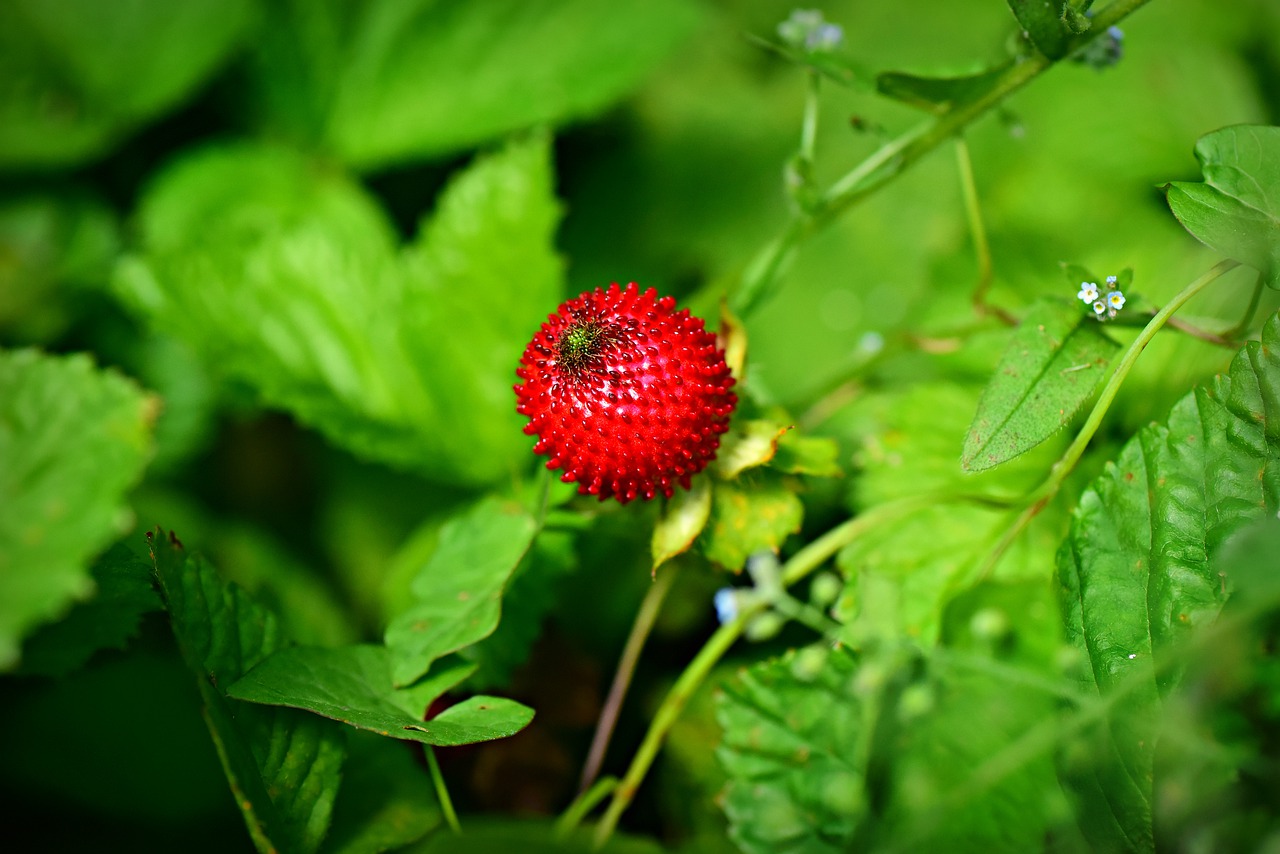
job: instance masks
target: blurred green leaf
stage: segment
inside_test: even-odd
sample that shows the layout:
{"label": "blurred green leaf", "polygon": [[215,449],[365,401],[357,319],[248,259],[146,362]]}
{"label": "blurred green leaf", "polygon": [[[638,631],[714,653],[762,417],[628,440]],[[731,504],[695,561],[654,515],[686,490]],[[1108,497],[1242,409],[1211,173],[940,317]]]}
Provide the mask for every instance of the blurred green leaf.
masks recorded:
{"label": "blurred green leaf", "polygon": [[885,72],[876,76],[876,89],[880,94],[938,115],[948,112],[956,105],[977,99],[991,90],[1007,69],[1007,65],[966,75],[950,77],[930,77],[901,72]]}
{"label": "blurred green leaf", "polygon": [[406,745],[373,736],[354,734],[348,737],[349,756],[343,770],[343,784],[334,807],[332,826],[321,849],[326,854],[373,854],[394,849],[420,839],[443,824],[443,817],[429,775]]}
{"label": "blurred green leaf", "polygon": [[986,388],[965,441],[961,462],[967,471],[980,471],[994,467],[1026,452],[1063,428],[1094,391],[1119,345],[1103,332],[1100,324],[1085,315],[1078,305],[1056,300],[1045,300],[1036,304],[1017,327]]}
{"label": "blurred green leaf", "polygon": [[532,711],[513,701],[492,697],[473,697],[424,723],[422,718],[431,701],[466,678],[475,667],[456,658],[439,662],[422,680],[407,688],[395,689],[391,676],[391,656],[384,646],[360,645],[337,648],[297,647],[280,650],[260,663],[228,688],[228,696],[249,702],[303,709],[388,737],[447,746],[466,744],[512,735],[532,720]]}
{"label": "blurred green leaf", "polygon": [[715,484],[712,496],[710,516],[699,540],[703,554],[710,560],[734,571],[740,570],[750,556],[765,549],[777,552],[786,538],[800,530],[803,517],[803,504],[791,486],[775,474],[762,472],[747,482]]}
{"label": "blurred green leaf", "polygon": [[1037,49],[1051,59],[1059,59],[1066,55],[1069,42],[1069,34],[1063,19],[1063,8],[1068,0],[1007,0],[1011,10],[1021,26]]}
{"label": "blurred green leaf", "polygon": [[254,11],[251,0],[189,0],[176,4],[160,0],[133,0],[127,3],[106,4],[90,0],[12,0],[0,6],[0,165],[45,167],[72,164],[97,156],[136,125],[177,104],[209,76],[229,56],[251,23]]}
{"label": "blurred green leaf", "polygon": [[150,453],[151,428],[156,403],[130,381],[114,372],[98,370],[87,356],[52,357],[30,350],[0,352],[0,508],[0,632],[0,671],[18,664],[20,642],[35,626],[58,616],[77,600],[90,599],[95,588],[86,566],[127,524],[123,495],[139,478]]}
{"label": "blurred green leaf", "polygon": [[77,306],[71,286],[99,285],[106,281],[119,248],[118,226],[114,214],[98,201],[87,197],[44,194],[0,200],[0,335],[26,343],[44,343],[62,334],[74,317]]}
{"label": "blurred green leaf", "polygon": [[654,570],[665,562],[688,550],[704,529],[710,516],[713,486],[709,477],[695,477],[690,490],[678,490],[663,506],[661,515],[655,525],[651,541],[651,552]]}
{"label": "blurred green leaf", "polygon": [[150,536],[152,553],[162,594],[182,657],[196,678],[208,727],[250,835],[259,851],[316,851],[327,830],[346,752],[341,731],[329,723],[298,711],[229,703],[224,689],[286,643],[276,615],[255,603],[243,590],[220,579],[214,570],[197,558],[188,558],[179,541],[157,531]]}
{"label": "blurred green leaf", "polygon": [[531,126],[560,124],[597,113],[632,88],[695,28],[701,17],[697,5],[683,0],[624,0],[603,6],[590,0],[498,0],[477,4],[401,0],[353,6],[341,0],[295,0],[270,7],[265,36],[256,55],[256,82],[266,123],[283,126],[303,142],[318,143],[358,169],[373,169],[408,160],[442,156]]}
{"label": "blurred green leaf", "polygon": [[778,440],[774,457],[770,462],[771,467],[779,471],[791,474],[802,474],[823,477],[839,477],[843,472],[837,460],[840,450],[836,441],[828,437],[807,436],[792,430],[781,435]]}
{"label": "blurred green leaf", "polygon": [[717,704],[717,719],[724,733],[717,755],[729,779],[723,797],[723,807],[730,822],[730,837],[746,854],[775,854],[780,851],[837,852],[850,850],[858,824],[867,811],[867,794],[864,787],[867,757],[864,709],[851,689],[855,671],[854,659],[845,651],[830,651],[822,668],[810,678],[797,678],[793,671],[794,654],[755,665],[725,685]]}
{"label": "blurred green leaf", "polygon": [[92,599],[79,603],[59,622],[42,626],[28,638],[23,647],[20,673],[53,676],[63,676],[84,665],[95,652],[104,649],[122,649],[136,633],[141,616],[161,608],[161,603],[152,583],[152,567],[123,546],[115,545],[94,564],[91,573],[97,591]]}
{"label": "blurred green leaf", "polygon": [[1265,513],[1274,514],[1280,506],[1280,372],[1280,318],[1268,321],[1261,342],[1251,342],[1233,361],[1229,375],[1185,397],[1170,414],[1167,426],[1151,425],[1126,444],[1118,458],[1083,496],[1058,561],[1067,637],[1088,657],[1086,684],[1104,697],[1124,686],[1123,701],[1100,738],[1096,766],[1068,769],[1068,777],[1082,801],[1081,826],[1096,847],[1122,845],[1132,850],[1152,850],[1152,791],[1155,714],[1161,697],[1179,682],[1181,667],[1156,670],[1156,657],[1170,655],[1194,628],[1213,621],[1226,597],[1226,582],[1210,557],[1229,536]]}
{"label": "blurred green leaf", "polygon": [[539,318],[560,299],[560,263],[551,245],[559,211],[552,195],[548,140],[540,135],[478,160],[447,187],[416,243],[397,256],[392,229],[371,199],[353,183],[286,150],[254,145],[210,148],[179,161],[146,193],[140,213],[143,254],[125,259],[116,276],[118,294],[164,331],[189,342],[209,363],[257,388],[267,403],[282,407],[358,454],[446,478],[480,484],[508,476],[527,458],[529,443],[521,433],[510,389],[519,353]]}
{"label": "blurred green leaf", "polygon": [[1165,186],[1166,198],[1175,216],[1192,235],[1220,253],[1259,270],[1272,288],[1280,289],[1280,127],[1236,125],[1200,137],[1194,150],[1205,179],[1203,183],[1171,182]]}
{"label": "blurred green leaf", "polygon": [[402,686],[411,684],[429,670],[435,660],[490,636],[499,623],[503,592],[511,576],[530,547],[537,529],[534,519],[517,506],[495,499],[487,499],[449,521],[441,530],[438,545],[411,585],[416,602],[391,622],[386,631],[386,643],[391,652],[394,684]]}

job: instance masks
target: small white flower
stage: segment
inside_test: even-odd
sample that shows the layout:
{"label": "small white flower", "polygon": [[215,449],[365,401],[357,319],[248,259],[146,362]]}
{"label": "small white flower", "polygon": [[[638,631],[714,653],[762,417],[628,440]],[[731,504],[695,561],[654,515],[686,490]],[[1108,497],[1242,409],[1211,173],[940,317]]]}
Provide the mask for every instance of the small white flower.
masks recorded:
{"label": "small white flower", "polygon": [[1099,293],[1098,284],[1091,282],[1081,282],[1081,289],[1077,295],[1080,300],[1085,303],[1091,303],[1098,299]]}
{"label": "small white flower", "polygon": [[1106,283],[1109,287],[1114,289],[1118,279],[1116,275],[1106,276]]}
{"label": "small white flower", "polygon": [[1096,315],[1101,316],[1106,312],[1107,308],[1106,303],[1101,299],[1094,301],[1092,307]]}
{"label": "small white flower", "polygon": [[1124,307],[1126,300],[1122,292],[1115,290],[1108,293],[1106,299],[1107,303],[1113,310],[1117,311]]}

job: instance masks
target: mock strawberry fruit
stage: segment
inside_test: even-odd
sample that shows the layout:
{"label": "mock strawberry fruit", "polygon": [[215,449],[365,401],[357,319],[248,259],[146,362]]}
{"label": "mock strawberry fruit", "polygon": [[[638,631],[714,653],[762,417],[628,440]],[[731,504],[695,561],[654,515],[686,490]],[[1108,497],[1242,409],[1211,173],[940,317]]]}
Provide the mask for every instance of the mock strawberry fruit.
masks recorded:
{"label": "mock strawberry fruit", "polygon": [[562,481],[576,482],[580,493],[626,501],[672,495],[676,483],[689,489],[692,478],[713,460],[738,399],[731,389],[735,382],[714,337],[687,309],[676,311],[673,297],[658,298],[653,288],[641,293],[634,282],[621,289],[615,282],[607,291],[599,288],[563,303],[544,323],[525,350],[517,374],[524,382],[515,386],[518,412],[529,417],[524,433],[539,437],[533,451],[549,456],[548,469],[563,469]]}

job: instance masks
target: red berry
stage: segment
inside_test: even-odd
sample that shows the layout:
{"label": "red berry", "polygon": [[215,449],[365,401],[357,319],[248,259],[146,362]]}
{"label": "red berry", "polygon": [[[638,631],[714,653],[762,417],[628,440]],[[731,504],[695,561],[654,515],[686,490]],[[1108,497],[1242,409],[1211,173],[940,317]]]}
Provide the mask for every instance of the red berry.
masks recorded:
{"label": "red berry", "polygon": [[674,297],[658,298],[652,287],[641,294],[635,282],[622,289],[615,283],[606,291],[598,288],[566,302],[544,323],[526,349],[516,373],[524,382],[515,386],[518,412],[529,417],[524,433],[540,437],[533,451],[549,456],[548,469],[563,469],[562,481],[578,483],[579,492],[627,502],[638,497],[651,500],[658,492],[670,498],[677,483],[689,489],[691,478],[713,460],[738,399],[731,389],[735,382],[713,335],[705,330],[703,321],[685,310],[675,311]]}

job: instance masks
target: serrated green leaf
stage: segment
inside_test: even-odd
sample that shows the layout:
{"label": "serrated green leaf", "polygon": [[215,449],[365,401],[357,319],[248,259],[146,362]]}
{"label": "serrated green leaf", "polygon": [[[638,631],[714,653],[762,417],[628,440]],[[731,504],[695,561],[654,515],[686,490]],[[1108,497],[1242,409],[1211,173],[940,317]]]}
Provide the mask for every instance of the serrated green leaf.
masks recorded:
{"label": "serrated green leaf", "polygon": [[422,680],[407,688],[396,689],[391,680],[391,656],[387,648],[369,644],[336,648],[296,647],[278,650],[229,687],[228,696],[249,702],[302,709],[387,737],[443,746],[453,746],[504,737],[518,731],[532,719],[532,710],[505,698],[473,697],[425,723],[422,718],[431,701],[466,678],[476,667],[455,657],[438,661]]}
{"label": "serrated green leaf", "polygon": [[414,244],[398,254],[392,228],[371,198],[354,183],[287,150],[247,144],[209,149],[183,159],[164,173],[144,198],[140,214],[143,253],[127,258],[117,270],[116,293],[155,325],[189,343],[210,364],[257,389],[268,404],[281,407],[355,453],[450,480],[484,484],[507,476],[527,459],[529,443],[520,432],[510,388],[519,354],[537,322],[560,298],[560,263],[551,244],[559,212],[552,194],[548,139],[538,135],[474,162],[446,188]]}
{"label": "serrated green leaf", "polygon": [[58,616],[75,601],[90,598],[95,588],[86,566],[92,557],[118,535],[126,520],[123,494],[139,477],[148,458],[155,402],[134,384],[115,372],[98,370],[86,356],[55,357],[25,350],[0,353],[0,520],[0,672],[17,665],[21,640],[36,626]]}
{"label": "serrated green leaf", "polygon": [[84,665],[95,652],[104,649],[122,649],[136,633],[142,615],[161,609],[161,602],[153,586],[151,565],[121,545],[115,545],[94,564],[91,574],[97,590],[94,597],[73,607],[63,620],[42,627],[29,637],[23,647],[22,673],[61,677]]}
{"label": "serrated green leaf", "polygon": [[792,666],[794,655],[755,665],[725,686],[717,704],[717,719],[724,733],[716,755],[729,778],[722,800],[731,839],[747,854],[774,854],[779,851],[834,852],[848,851],[858,826],[868,807],[864,781],[867,761],[864,710],[852,688],[856,664],[849,654],[840,650],[830,652],[824,666],[810,679],[797,679]]}
{"label": "serrated green leaf", "polygon": [[90,0],[13,0],[0,6],[0,79],[7,81],[0,89],[0,164],[46,166],[72,164],[99,154],[130,129],[180,101],[227,58],[249,26],[253,5],[247,0],[193,0],[174,5],[163,0],[138,0],[125,4],[105,4]]}
{"label": "serrated green leaf", "polygon": [[777,551],[788,536],[799,531],[803,518],[803,505],[793,489],[778,476],[763,471],[749,483],[717,483],[713,491],[710,515],[699,541],[703,554],[710,560],[734,571],[741,569],[751,555],[766,549]]}
{"label": "serrated green leaf", "polygon": [[1174,215],[1192,235],[1220,253],[1257,269],[1271,287],[1280,289],[1280,127],[1239,125],[1221,129],[1200,138],[1194,149],[1205,179],[1203,183],[1171,182],[1165,188],[1167,200]]}
{"label": "serrated green leaf", "polygon": [[923,76],[901,72],[884,72],[876,76],[876,89],[880,94],[938,115],[948,113],[954,106],[977,99],[991,90],[1004,73],[1007,65],[970,74],[948,77]]}
{"label": "serrated green leaf", "polygon": [[1018,22],[1037,49],[1051,59],[1059,59],[1066,55],[1069,43],[1069,33],[1063,19],[1063,6],[1067,0],[1006,0]]}
{"label": "serrated green leaf", "polygon": [[651,552],[654,570],[670,559],[688,550],[705,528],[711,512],[713,486],[709,477],[703,476],[694,479],[690,490],[679,490],[665,503],[660,517],[655,525],[651,541]]}
{"label": "serrated green leaf", "polygon": [[1105,334],[1098,323],[1085,315],[1077,305],[1048,299],[1033,306],[1014,333],[986,389],[965,440],[961,463],[967,471],[983,471],[1027,452],[1064,427],[1105,376],[1105,369],[1119,345]]}
{"label": "serrated green leaf", "polygon": [[272,8],[255,62],[266,122],[283,127],[307,144],[318,143],[360,170],[455,152],[530,126],[560,123],[594,114],[633,87],[695,27],[701,17],[696,6],[676,0],[626,0],[603,6],[588,0],[494,0],[480,4],[443,4],[414,0],[353,6],[340,0],[278,4]]}
{"label": "serrated green leaf", "polygon": [[1226,583],[1211,557],[1226,539],[1252,521],[1280,507],[1280,316],[1266,324],[1261,342],[1251,342],[1235,359],[1228,375],[1186,397],[1175,406],[1166,425],[1152,425],[1124,446],[1118,458],[1081,498],[1070,532],[1059,554],[1058,566],[1067,637],[1088,657],[1087,685],[1104,696],[1125,685],[1123,702],[1094,745],[1095,760],[1064,772],[1084,805],[1080,824],[1096,847],[1122,845],[1131,850],[1151,850],[1155,713],[1161,698],[1179,682],[1180,668],[1156,669],[1154,657],[1168,655],[1196,627],[1213,621],[1226,597]]}
{"label": "serrated green leaf", "polygon": [[372,736],[354,734],[348,737],[349,756],[343,770],[343,784],[334,807],[332,826],[322,849],[326,854],[379,854],[419,840],[443,824],[444,820],[430,779],[425,768],[401,744]]}
{"label": "serrated green leaf", "polygon": [[416,602],[393,620],[386,630],[386,644],[391,651],[393,680],[399,686],[411,684],[428,671],[436,659],[490,636],[499,623],[503,590],[531,544],[537,528],[534,519],[520,507],[489,498],[448,522],[442,529],[438,546],[411,586]]}
{"label": "serrated green leaf", "polygon": [[197,558],[188,558],[178,541],[157,531],[150,539],[156,574],[182,658],[196,677],[207,724],[250,835],[259,851],[316,852],[325,834],[340,781],[345,748],[341,732],[330,723],[292,709],[264,708],[229,702],[224,689],[285,643],[276,615],[256,604],[241,588],[221,582],[215,571]]}

